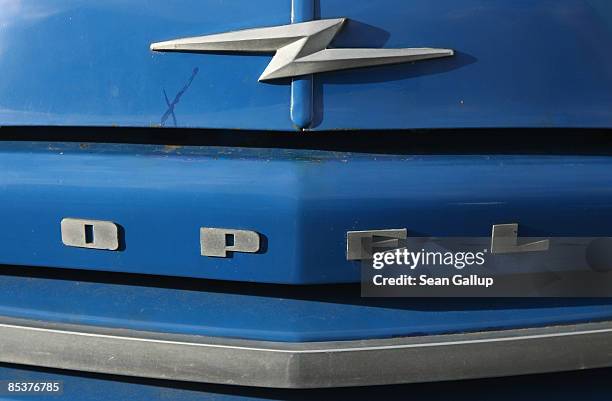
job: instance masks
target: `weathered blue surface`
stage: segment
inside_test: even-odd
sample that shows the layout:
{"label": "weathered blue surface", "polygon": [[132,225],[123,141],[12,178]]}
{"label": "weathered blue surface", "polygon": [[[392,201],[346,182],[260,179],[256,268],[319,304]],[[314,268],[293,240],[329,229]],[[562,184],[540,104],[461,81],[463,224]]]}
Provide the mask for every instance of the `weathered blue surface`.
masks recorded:
{"label": "weathered blue surface", "polygon": [[[612,236],[612,157],[584,156],[394,156],[311,151],[197,147],[23,143],[4,143],[0,150],[0,184],[2,200],[0,219],[6,228],[0,231],[0,245],[15,252],[0,252],[0,263],[115,271],[231,280],[297,284],[359,281],[359,263],[346,261],[346,231],[406,227],[411,236],[490,236],[492,224],[520,223],[520,236]],[[124,229],[125,250],[118,252],[66,247],[61,243],[60,221],[67,217],[114,221]],[[264,237],[264,247],[259,254],[236,253],[230,258],[209,258],[200,256],[199,227],[233,228],[255,230]]]}
{"label": "weathered blue surface", "polygon": [[608,51],[612,46],[612,2],[605,0],[418,0],[412,1],[396,0],[353,2],[348,6],[345,0],[321,1],[321,17],[344,15],[355,20],[335,42],[335,46],[350,46],[357,42],[361,45],[392,47],[447,47],[457,50],[454,58],[429,61],[408,66],[394,66],[362,71],[342,72],[318,76],[315,85],[319,93],[319,129],[348,128],[370,128],[375,129],[413,127],[612,127],[612,52]]}
{"label": "weathered blue surface", "polygon": [[[335,47],[447,47],[458,51],[454,58],[361,70],[328,73],[315,76],[312,126],[316,129],[454,127],[612,127],[612,4],[606,0],[411,0],[351,0],[328,0],[315,3],[315,18],[349,17],[351,21],[337,38]],[[186,0],[175,2],[135,0],[86,2],[75,0],[6,0],[0,18],[0,125],[82,125],[145,126],[158,125],[175,126],[172,117],[162,118],[173,104],[178,126],[292,130],[307,123],[310,105],[301,94],[308,83],[294,83],[294,109],[291,115],[291,80],[265,84],[256,82],[271,56],[176,54],[153,54],[147,46],[154,41],[254,27],[287,24],[291,19],[291,2],[283,0]],[[197,67],[198,72],[189,88],[177,98]]]}
{"label": "weathered blue surface", "polygon": [[[413,236],[489,236],[492,224],[519,222],[522,236],[611,236],[612,202],[612,158],[586,156],[400,156],[311,151],[201,147],[5,142],[0,149],[0,194],[2,200],[0,240],[0,264],[47,267],[162,275],[292,284],[350,282],[359,280],[359,263],[345,261],[346,231],[405,226]],[[204,282],[185,287],[160,278],[155,282],[125,277],[110,282],[73,275],[65,279],[12,277],[14,269],[5,267],[8,276],[0,274],[0,315],[147,330],[285,341],[316,341],[457,332],[607,319],[612,318],[612,308],[609,301],[516,301],[392,300],[383,302],[359,299],[359,288],[304,290],[294,287],[223,285]],[[65,217],[110,220],[121,225],[126,249],[116,252],[66,247],[61,243],[60,220]],[[230,258],[200,257],[199,230],[201,226],[251,229],[263,234],[265,246],[260,254],[235,254]]]}
{"label": "weathered blue surface", "polygon": [[180,282],[160,279],[152,280],[125,278],[112,282],[97,281],[82,274],[73,274],[67,279],[10,276],[0,275],[0,315],[27,319],[152,331],[289,342],[369,339],[531,327],[608,320],[612,320],[612,300],[604,299],[593,300],[517,299],[506,300],[484,299],[395,299],[391,300],[361,299],[358,285],[351,288],[307,288],[263,286],[221,285],[210,282]]}
{"label": "weathered blue surface", "polygon": [[[168,109],[164,96],[165,89],[171,103],[188,81],[195,67],[200,71],[175,108],[178,126],[284,129],[292,129],[289,113],[290,85],[262,85],[256,80],[269,61],[269,56],[203,56],[195,54],[154,54],[148,49],[151,42],[179,37],[246,28],[290,23],[290,2],[285,0],[231,1],[209,0],[163,1],[136,0],[127,2],[118,0],[104,1],[55,0],[42,2],[36,0],[4,1],[1,15],[0,69],[3,77],[0,81],[0,123],[7,125],[24,124],[138,126],[160,125],[163,115]],[[174,126],[170,118],[164,125]]]}
{"label": "weathered blue surface", "polygon": [[[518,222],[523,236],[612,236],[612,157],[577,156],[391,156],[308,151],[119,145],[3,143],[0,149],[0,245],[0,265],[24,265],[21,276],[8,266],[0,277],[0,315],[34,319],[180,333],[284,341],[346,340],[510,328],[612,319],[610,300],[366,300],[342,286],[308,293],[296,286],[248,286],[243,281],[295,284],[353,282],[359,279],[359,264],[345,261],[345,231],[405,226],[412,235],[453,236],[488,236],[493,224]],[[351,20],[333,45],[339,47],[448,47],[457,50],[456,58],[405,65],[322,74],[313,78],[263,84],[256,82],[271,56],[172,54],[152,54],[147,46],[153,41],[291,22],[291,2],[284,0],[82,1],[78,0],[5,0],[0,13],[0,125],[162,126],[288,130],[311,125],[315,129],[357,129],[497,127],[612,127],[612,7],[607,0],[411,0],[333,0],[300,2],[294,21],[348,16]],[[0,380],[65,380],[65,399],[329,399],[416,398],[497,399],[583,400],[586,387],[592,399],[609,399],[608,371],[478,382],[358,389],[291,392],[159,382],[45,372],[0,365]],[[61,244],[59,222],[66,217],[112,220],[121,225],[126,247],[120,253],[68,248]],[[200,226],[254,229],[265,237],[261,254],[236,254],[226,260],[199,256]],[[30,266],[83,269],[64,277],[37,277]],[[141,273],[139,277],[120,275],[111,280],[74,277],[85,270]],[[234,284],[155,278],[153,283],[142,277],[150,274],[232,280]]]}

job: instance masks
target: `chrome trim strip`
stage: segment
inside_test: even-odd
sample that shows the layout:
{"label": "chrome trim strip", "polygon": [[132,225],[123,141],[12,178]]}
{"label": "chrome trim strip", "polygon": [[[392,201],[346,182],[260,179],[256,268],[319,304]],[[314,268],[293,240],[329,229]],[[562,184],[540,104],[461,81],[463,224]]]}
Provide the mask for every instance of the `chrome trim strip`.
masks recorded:
{"label": "chrome trim strip", "polygon": [[149,378],[276,388],[316,388],[394,384],[506,376],[612,366],[612,322],[589,323],[537,328],[372,340],[294,343],[256,341],[142,332],[129,330],[47,323],[0,317],[0,362]]}

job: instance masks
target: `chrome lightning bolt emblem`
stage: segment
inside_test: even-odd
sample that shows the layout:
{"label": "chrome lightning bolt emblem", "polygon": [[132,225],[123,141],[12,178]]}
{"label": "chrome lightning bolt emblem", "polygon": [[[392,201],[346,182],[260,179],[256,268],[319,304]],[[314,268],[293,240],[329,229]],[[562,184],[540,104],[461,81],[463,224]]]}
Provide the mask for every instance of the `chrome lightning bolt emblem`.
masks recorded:
{"label": "chrome lightning bolt emblem", "polygon": [[189,52],[228,52],[251,53],[276,53],[259,79],[260,82],[324,72],[410,62],[421,60],[453,56],[454,51],[450,49],[422,48],[383,49],[365,48],[327,48],[346,22],[347,18],[338,18],[313,21],[273,27],[250,29],[211,35],[178,39],[150,44],[153,51]]}

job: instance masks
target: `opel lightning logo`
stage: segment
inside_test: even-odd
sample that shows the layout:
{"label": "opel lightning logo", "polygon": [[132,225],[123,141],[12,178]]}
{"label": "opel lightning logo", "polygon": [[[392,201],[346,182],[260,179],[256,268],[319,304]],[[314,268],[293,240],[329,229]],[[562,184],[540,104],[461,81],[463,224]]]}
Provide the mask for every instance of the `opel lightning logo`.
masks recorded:
{"label": "opel lightning logo", "polygon": [[199,52],[276,53],[258,81],[265,81],[330,71],[410,62],[451,56],[455,53],[450,49],[420,48],[384,49],[362,48],[327,48],[346,22],[346,18],[313,21],[273,27],[251,29],[211,35],[185,38],[150,44],[152,51]]}

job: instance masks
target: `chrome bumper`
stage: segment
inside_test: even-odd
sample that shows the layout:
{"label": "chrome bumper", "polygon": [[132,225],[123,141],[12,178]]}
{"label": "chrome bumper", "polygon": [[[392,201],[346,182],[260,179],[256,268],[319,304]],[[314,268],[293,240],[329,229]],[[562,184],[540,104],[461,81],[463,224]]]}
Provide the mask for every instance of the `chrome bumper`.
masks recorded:
{"label": "chrome bumper", "polygon": [[0,362],[139,377],[248,386],[283,388],[314,388],[377,385],[494,377],[612,366],[612,322],[590,323],[527,329],[355,341],[287,343],[176,335],[94,327],[46,323],[5,318],[0,318]]}

